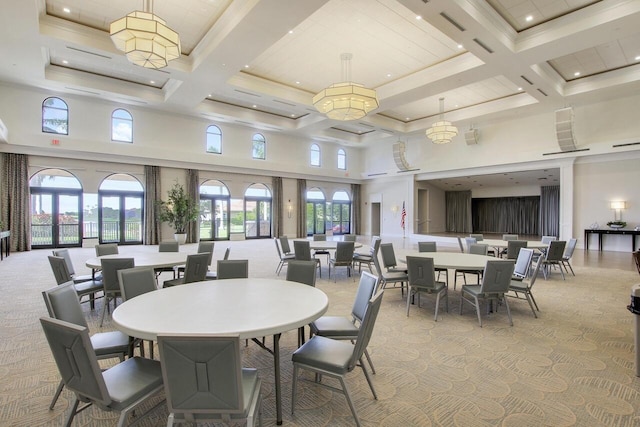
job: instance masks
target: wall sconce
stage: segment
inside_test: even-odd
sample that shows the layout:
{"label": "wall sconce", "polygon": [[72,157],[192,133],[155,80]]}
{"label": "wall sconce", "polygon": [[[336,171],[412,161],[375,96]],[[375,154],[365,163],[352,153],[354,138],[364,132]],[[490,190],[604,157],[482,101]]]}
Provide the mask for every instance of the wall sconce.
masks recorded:
{"label": "wall sconce", "polygon": [[392,214],[393,212],[394,217],[396,216],[399,210],[399,209],[398,205],[393,205],[391,208]]}
{"label": "wall sconce", "polygon": [[287,214],[289,219],[290,219],[292,215],[292,211],[293,207],[292,206],[290,198],[288,201],[287,210]]}
{"label": "wall sconce", "polygon": [[[626,202],[624,201],[611,201],[610,204],[610,208],[615,211],[614,212],[614,220],[621,220],[621,211],[622,209],[626,209]],[[615,217],[618,216],[618,218]]]}

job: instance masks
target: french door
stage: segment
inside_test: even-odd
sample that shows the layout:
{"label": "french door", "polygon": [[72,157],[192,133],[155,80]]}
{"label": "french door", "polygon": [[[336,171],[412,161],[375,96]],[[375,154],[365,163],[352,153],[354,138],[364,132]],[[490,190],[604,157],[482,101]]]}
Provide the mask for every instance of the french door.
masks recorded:
{"label": "french door", "polygon": [[245,238],[267,238],[271,237],[271,199],[245,198]]}
{"label": "french door", "polygon": [[323,201],[319,201],[315,202],[307,202],[307,212],[306,219],[307,223],[306,227],[308,236],[316,234],[325,234],[326,230],[325,211],[326,213],[326,203]]}
{"label": "french door", "polygon": [[200,204],[201,220],[199,226],[199,234],[201,240],[229,240],[230,218],[230,207],[229,198],[220,198],[210,197],[200,194]]}
{"label": "french door", "polygon": [[82,211],[81,207],[82,195],[81,190],[60,190],[48,188],[31,188],[31,228],[32,248],[39,248],[80,247],[82,240]]}
{"label": "french door", "polygon": [[143,194],[136,192],[102,191],[99,193],[98,204],[99,239],[100,243],[137,244],[142,244],[143,230],[142,217],[143,219]]}

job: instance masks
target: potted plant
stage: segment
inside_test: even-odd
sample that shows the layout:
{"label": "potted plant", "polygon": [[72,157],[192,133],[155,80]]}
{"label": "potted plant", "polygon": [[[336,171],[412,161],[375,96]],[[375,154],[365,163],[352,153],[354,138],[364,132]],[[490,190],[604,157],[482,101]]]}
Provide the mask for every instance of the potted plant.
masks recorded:
{"label": "potted plant", "polygon": [[157,201],[158,211],[158,217],[160,221],[168,223],[175,231],[174,237],[180,244],[184,244],[186,240],[186,230],[189,223],[196,220],[199,215],[199,210],[195,200],[191,198],[177,181],[172,188],[168,191],[168,201]]}
{"label": "potted plant", "polygon": [[611,227],[609,228],[617,229],[626,227],[627,223],[624,221],[618,220],[614,220],[616,221],[611,221],[607,222],[607,226]]}

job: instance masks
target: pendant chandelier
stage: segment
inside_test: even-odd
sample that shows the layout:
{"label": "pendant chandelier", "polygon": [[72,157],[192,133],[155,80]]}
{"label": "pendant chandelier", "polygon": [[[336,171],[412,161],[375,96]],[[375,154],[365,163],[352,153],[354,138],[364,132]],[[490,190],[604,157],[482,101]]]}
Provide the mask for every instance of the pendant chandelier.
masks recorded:
{"label": "pendant chandelier", "polygon": [[435,122],[432,127],[426,130],[426,136],[431,139],[433,143],[438,144],[443,144],[450,143],[453,137],[454,137],[458,134],[458,130],[451,122],[444,120],[444,98],[440,98],[440,114],[439,121]]}
{"label": "pendant chandelier", "polygon": [[342,66],[342,76],[343,82],[334,84],[324,89],[313,97],[312,101],[317,110],[324,114],[329,118],[343,121],[356,120],[361,118],[379,107],[376,91],[365,87],[363,85],[351,82],[350,70],[350,62],[352,58],[352,54],[348,53],[341,54]]}
{"label": "pendant chandelier", "polygon": [[129,61],[135,64],[147,68],[158,69],[168,66],[168,61],[178,58],[181,53],[180,39],[178,33],[169,28],[164,20],[153,14],[153,0],[144,0],[144,11],[134,11],[110,24],[110,35],[116,47],[125,53]]}

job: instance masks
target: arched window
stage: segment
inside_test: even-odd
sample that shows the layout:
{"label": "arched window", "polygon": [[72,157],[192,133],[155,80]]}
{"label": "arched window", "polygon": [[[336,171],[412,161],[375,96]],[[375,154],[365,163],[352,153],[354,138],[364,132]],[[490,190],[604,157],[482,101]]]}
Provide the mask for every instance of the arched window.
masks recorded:
{"label": "arched window", "polygon": [[81,224],[83,224],[82,197],[82,187],[80,181],[68,171],[59,169],[45,169],[32,176],[29,182],[31,201],[30,207],[31,225],[31,239],[33,248],[51,248],[77,246],[81,246],[83,236]]}
{"label": "arched window", "polygon": [[346,170],[347,169],[346,162],[346,151],[343,149],[338,149],[337,156],[337,165],[338,169],[342,170]]}
{"label": "arched window", "polygon": [[230,224],[230,194],[228,188],[223,182],[216,180],[206,180],[200,187],[200,215],[201,215],[199,232],[200,240],[229,240]]}
{"label": "arched window", "polygon": [[67,104],[62,99],[55,97],[49,97],[43,101],[42,108],[42,132],[49,133],[68,135],[68,123],[69,113]]}
{"label": "arched window", "polygon": [[316,144],[315,143],[311,145],[310,150],[310,162],[311,166],[317,166],[317,167],[321,166],[321,162],[320,160],[321,156],[320,147]]}
{"label": "arched window", "polygon": [[113,111],[111,121],[111,137],[112,141],[128,142],[133,143],[133,119],[131,114],[127,110],[121,109],[117,109]]}
{"label": "arched window", "polygon": [[349,195],[346,191],[341,190],[334,193],[331,205],[331,229],[333,230],[333,234],[350,234],[351,203]]}
{"label": "arched window", "polygon": [[265,137],[261,134],[257,133],[253,135],[252,144],[252,155],[253,159],[257,159],[266,160],[266,142]]}
{"label": "arched window", "polygon": [[271,237],[271,214],[272,196],[271,192],[267,186],[259,182],[248,187],[245,193],[245,238],[267,238]]}
{"label": "arched window", "polygon": [[221,154],[222,140],[222,133],[219,127],[215,125],[211,125],[207,127],[206,134],[206,152],[209,153]]}
{"label": "arched window", "polygon": [[326,230],[326,215],[327,209],[326,198],[323,192],[318,188],[312,188],[307,190],[306,195],[307,222],[306,227],[307,235],[321,234],[325,234]]}
{"label": "arched window", "polygon": [[98,235],[100,243],[137,244],[142,244],[143,228],[143,210],[144,188],[137,178],[128,174],[118,173],[106,177],[100,185],[98,195],[98,223],[99,231]]}

